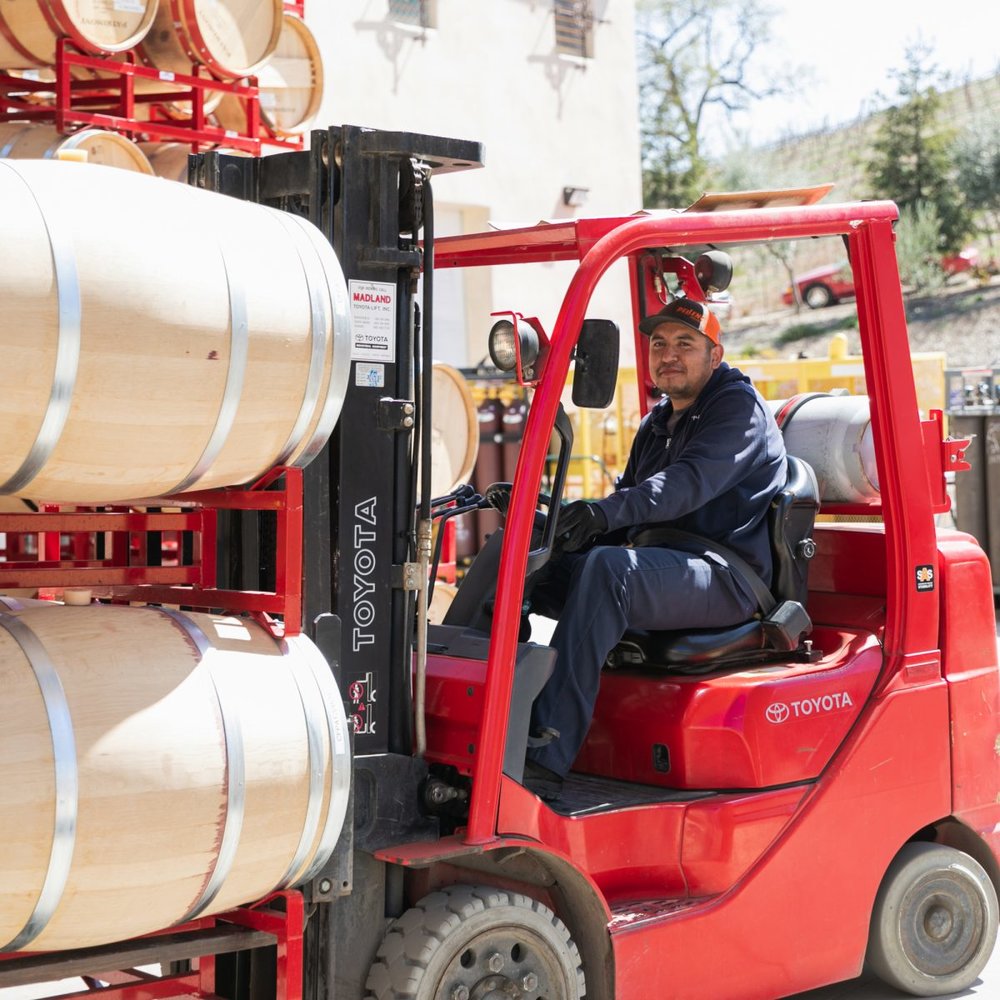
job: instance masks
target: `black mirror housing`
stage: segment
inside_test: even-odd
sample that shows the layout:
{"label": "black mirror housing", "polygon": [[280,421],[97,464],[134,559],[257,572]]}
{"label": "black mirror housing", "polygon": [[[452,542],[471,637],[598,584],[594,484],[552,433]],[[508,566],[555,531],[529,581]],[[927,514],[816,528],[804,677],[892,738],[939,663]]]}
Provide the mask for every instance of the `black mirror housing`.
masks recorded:
{"label": "black mirror housing", "polygon": [[573,402],[577,407],[602,409],[609,406],[613,399],[617,383],[619,359],[620,335],[618,326],[612,320],[588,319],[583,322],[576,350],[576,359],[572,393]]}

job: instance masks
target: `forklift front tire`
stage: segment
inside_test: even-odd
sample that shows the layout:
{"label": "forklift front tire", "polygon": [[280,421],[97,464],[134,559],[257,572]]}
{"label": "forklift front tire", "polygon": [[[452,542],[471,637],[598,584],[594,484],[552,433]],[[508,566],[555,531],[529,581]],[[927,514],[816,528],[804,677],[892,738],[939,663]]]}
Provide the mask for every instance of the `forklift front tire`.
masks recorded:
{"label": "forklift front tire", "polygon": [[998,904],[996,891],[987,873],[972,857],[953,848],[933,843],[914,842],[905,845],[891,863],[876,898],[870,926],[867,960],[872,970],[887,984],[917,996],[938,996],[962,991],[975,982],[992,953],[998,930]]}
{"label": "forklift front tire", "polygon": [[467,1000],[481,996],[544,997],[553,1000],[579,1000],[586,995],[581,956],[565,925],[546,905],[525,895],[488,886],[455,885],[427,895],[390,925],[366,981],[367,996],[376,1000]]}

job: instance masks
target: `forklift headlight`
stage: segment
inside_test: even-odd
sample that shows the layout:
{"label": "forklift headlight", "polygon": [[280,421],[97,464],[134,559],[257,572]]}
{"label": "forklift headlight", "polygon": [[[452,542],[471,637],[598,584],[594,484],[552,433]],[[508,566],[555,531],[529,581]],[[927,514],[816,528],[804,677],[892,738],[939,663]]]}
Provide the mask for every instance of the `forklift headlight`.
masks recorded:
{"label": "forklift headlight", "polygon": [[493,325],[488,338],[488,346],[491,359],[496,368],[504,372],[514,371],[517,366],[517,348],[515,344],[515,337],[519,338],[520,358],[522,369],[529,368],[534,365],[539,353],[539,335],[529,323],[518,320],[516,333],[514,323],[504,318]]}

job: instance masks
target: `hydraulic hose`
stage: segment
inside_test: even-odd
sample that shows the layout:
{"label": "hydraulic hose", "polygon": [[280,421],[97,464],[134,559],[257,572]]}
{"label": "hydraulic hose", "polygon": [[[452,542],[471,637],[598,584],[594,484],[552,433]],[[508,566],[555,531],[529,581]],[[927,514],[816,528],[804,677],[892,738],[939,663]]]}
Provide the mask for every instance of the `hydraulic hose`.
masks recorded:
{"label": "hydraulic hose", "polygon": [[431,506],[432,472],[433,295],[434,261],[434,211],[429,169],[423,179],[423,217],[424,247],[423,276],[423,320],[419,377],[422,385],[420,421],[421,463],[420,504],[417,535],[417,552],[420,571],[420,586],[417,599],[417,626],[416,673],[414,685],[415,739],[417,757],[423,757],[426,751],[426,722],[425,715],[427,648],[428,577],[432,553],[432,529]]}

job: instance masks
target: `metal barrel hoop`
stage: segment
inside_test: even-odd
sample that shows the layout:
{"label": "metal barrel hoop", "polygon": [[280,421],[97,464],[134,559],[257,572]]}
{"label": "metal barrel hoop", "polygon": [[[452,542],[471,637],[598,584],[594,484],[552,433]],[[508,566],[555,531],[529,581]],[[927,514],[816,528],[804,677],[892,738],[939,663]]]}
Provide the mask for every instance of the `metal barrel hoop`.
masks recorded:
{"label": "metal barrel hoop", "polygon": [[[320,826],[322,803],[325,790],[325,759],[322,730],[325,719],[318,709],[315,687],[308,669],[301,661],[297,647],[291,647],[283,640],[281,647],[285,662],[289,667],[299,695],[305,723],[309,761],[309,789],[306,813],[299,842],[286,870],[276,885],[276,889],[290,886],[294,877],[306,863],[309,852]],[[330,759],[333,763],[333,754],[331,749]]]}
{"label": "metal barrel hoop", "polygon": [[[351,336],[350,307],[346,280],[337,255],[322,239],[307,220],[292,216],[293,220],[304,230],[322,267],[332,314],[332,361],[327,393],[320,418],[310,440],[295,458],[292,464],[299,467],[305,466],[320,453],[333,430],[345,402],[350,374]],[[333,267],[325,265],[320,256],[320,246],[333,262]]]}
{"label": "metal barrel hoop", "polygon": [[[314,417],[320,397],[327,351],[331,338],[331,315],[323,294],[323,273],[322,266],[302,227],[294,224],[290,214],[274,210],[293,245],[299,260],[309,296],[311,312],[310,341],[311,350],[307,380],[300,409],[293,426],[273,465],[286,465],[301,443]],[[331,384],[334,376],[333,365],[337,360],[334,354],[330,375]]]}
{"label": "metal barrel hoop", "polygon": [[242,396],[248,360],[250,332],[245,282],[238,266],[239,257],[234,261],[231,256],[237,243],[231,240],[228,245],[220,242],[220,252],[226,277],[230,309],[229,340],[230,344],[229,368],[216,422],[202,453],[189,473],[182,481],[167,491],[167,495],[188,491],[209,471],[225,444],[232,429]]}
{"label": "metal barrel hoop", "polygon": [[46,214],[38,197],[16,165],[3,159],[2,165],[17,174],[37,206],[49,240],[53,264],[58,306],[58,336],[52,386],[46,411],[33,444],[18,470],[0,488],[0,494],[19,493],[36,477],[50,458],[62,435],[68,416],[78,376],[81,340],[82,306],[79,278],[71,240],[67,236],[56,213]]}
{"label": "metal barrel hoop", "polygon": [[163,607],[156,609],[172,621],[196,647],[202,663],[206,665],[215,693],[222,722],[226,756],[227,791],[222,835],[211,875],[199,896],[178,923],[184,923],[200,915],[213,901],[231,871],[242,832],[245,806],[245,758],[242,731],[238,713],[227,709],[211,659],[215,651],[202,629],[182,612]]}
{"label": "metal barrel hoop", "polygon": [[295,884],[308,882],[318,874],[329,860],[337,843],[346,815],[350,786],[350,743],[348,735],[346,714],[329,666],[321,653],[307,637],[300,635],[285,639],[288,648],[301,650],[304,654],[303,659],[310,669],[318,698],[324,706],[329,734],[330,756],[330,794],[326,820],[317,850],[308,868],[295,880]]}
{"label": "metal barrel hoop", "polygon": [[76,829],[79,801],[79,777],[74,729],[66,694],[56,669],[42,642],[25,622],[5,612],[0,612],[0,626],[8,632],[21,649],[33,671],[42,696],[51,734],[54,765],[55,807],[52,844],[47,871],[35,907],[21,931],[9,942],[0,948],[0,952],[22,950],[48,926],[62,899],[71,869],[76,840]]}

